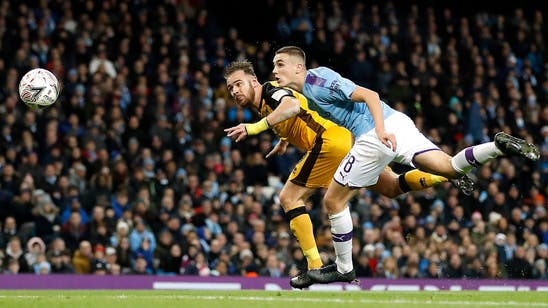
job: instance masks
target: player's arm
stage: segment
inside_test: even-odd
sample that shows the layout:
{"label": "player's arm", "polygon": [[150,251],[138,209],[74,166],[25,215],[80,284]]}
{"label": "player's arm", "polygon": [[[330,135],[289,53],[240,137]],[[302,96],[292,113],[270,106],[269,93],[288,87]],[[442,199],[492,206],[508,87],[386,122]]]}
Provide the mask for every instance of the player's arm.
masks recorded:
{"label": "player's arm", "polygon": [[275,146],[266,156],[266,158],[268,158],[275,154],[281,155],[284,154],[287,149],[287,147],[289,144],[289,143],[286,139],[282,138],[280,140]]}
{"label": "player's arm", "polygon": [[225,129],[228,137],[234,138],[236,142],[240,141],[249,135],[256,135],[266,130],[279,123],[298,115],[300,111],[300,104],[297,98],[288,95],[281,98],[280,103],[270,114],[255,123],[245,123],[231,128]]}
{"label": "player's arm", "polygon": [[371,90],[357,85],[355,89],[352,93],[351,97],[352,101],[357,102],[364,102],[367,104],[368,108],[372,115],[375,125],[376,134],[384,145],[390,148],[395,151],[397,146],[395,136],[385,131],[384,118],[380,98],[377,92]]}
{"label": "player's arm", "polygon": [[263,119],[266,119],[271,126],[275,125],[298,115],[300,111],[300,103],[298,99],[292,96],[286,96],[282,97],[279,105],[268,115]]}

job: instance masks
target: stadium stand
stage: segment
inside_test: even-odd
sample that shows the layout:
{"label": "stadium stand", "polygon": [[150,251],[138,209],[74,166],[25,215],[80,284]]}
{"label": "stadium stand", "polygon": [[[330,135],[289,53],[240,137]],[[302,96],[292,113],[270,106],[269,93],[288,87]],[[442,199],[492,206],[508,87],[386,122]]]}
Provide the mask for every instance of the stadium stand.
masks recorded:
{"label": "stadium stand", "polygon": [[[477,188],[470,197],[459,193],[450,183],[392,200],[364,190],[351,202],[354,225],[354,263],[359,277],[414,278],[498,278],[547,279],[548,245],[547,187],[548,177],[548,82],[545,11],[529,7],[490,11],[478,7],[473,11],[439,4],[425,7],[410,3],[400,7],[391,0],[369,6],[360,1],[257,1],[246,25],[240,13],[217,1],[0,1],[0,272],[5,273],[63,273],[188,275],[207,276],[293,276],[306,268],[306,261],[284,219],[277,193],[301,154],[295,147],[283,155],[266,161],[264,157],[276,141],[270,131],[236,144],[225,137],[222,129],[257,117],[229,100],[222,73],[224,66],[235,58],[253,61],[259,80],[269,80],[274,50],[289,43],[306,49],[310,67],[320,64],[334,68],[359,84],[376,90],[392,105],[410,115],[425,134],[451,154],[468,145],[491,140],[496,132],[505,131],[539,145],[543,155],[536,164],[507,158],[491,162],[474,173]],[[58,76],[63,88],[58,102],[49,108],[33,112],[17,101],[18,79],[30,68],[45,67]],[[324,263],[331,263],[334,256],[321,191],[307,205],[314,223],[316,237]]]}

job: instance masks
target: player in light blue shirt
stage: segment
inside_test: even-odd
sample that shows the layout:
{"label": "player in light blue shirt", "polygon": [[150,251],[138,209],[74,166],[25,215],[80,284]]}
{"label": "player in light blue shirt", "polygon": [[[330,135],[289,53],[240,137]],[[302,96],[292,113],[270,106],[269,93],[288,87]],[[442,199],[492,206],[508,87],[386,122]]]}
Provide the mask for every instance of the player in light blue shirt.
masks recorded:
{"label": "player in light blue shirt", "polygon": [[289,87],[302,93],[308,100],[309,107],[324,117],[350,130],[355,135],[355,143],[346,157],[342,160],[324,197],[324,203],[329,215],[334,247],[337,258],[334,265],[308,271],[309,278],[316,283],[328,283],[337,281],[351,282],[356,278],[352,262],[352,219],[347,204],[360,187],[372,188],[376,186],[380,174],[390,162],[394,161],[411,166],[452,179],[459,178],[473,169],[499,156],[508,155],[520,156],[532,161],[538,160],[540,156],[539,150],[535,145],[501,132],[496,134],[495,141],[468,147],[452,157],[443,151],[419,131],[412,120],[406,115],[393,109],[381,100],[377,92],[357,85],[349,79],[344,78],[338,73],[326,67],[320,67],[307,70],[305,52],[297,46],[286,46],[275,52],[273,74],[280,86]]}
{"label": "player in light blue shirt", "polygon": [[[309,106],[318,112],[323,116],[348,129],[357,137],[375,128],[375,122],[372,114],[369,109],[370,104],[352,104],[352,94],[356,88],[355,84],[329,68],[323,67],[319,67],[308,71],[302,92],[308,98],[315,98],[309,102]],[[384,120],[396,111],[379,99],[377,94],[369,93],[373,100],[372,104],[380,104]]]}

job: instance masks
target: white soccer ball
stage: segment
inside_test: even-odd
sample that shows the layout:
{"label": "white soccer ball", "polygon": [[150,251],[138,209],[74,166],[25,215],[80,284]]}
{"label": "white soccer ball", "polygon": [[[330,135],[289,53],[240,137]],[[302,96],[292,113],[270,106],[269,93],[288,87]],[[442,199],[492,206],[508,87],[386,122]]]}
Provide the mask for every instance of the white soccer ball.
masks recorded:
{"label": "white soccer ball", "polygon": [[46,107],[52,105],[57,100],[59,93],[59,84],[58,80],[53,73],[45,69],[37,68],[29,71],[22,77],[19,86],[19,94],[22,101],[29,107],[34,110]]}

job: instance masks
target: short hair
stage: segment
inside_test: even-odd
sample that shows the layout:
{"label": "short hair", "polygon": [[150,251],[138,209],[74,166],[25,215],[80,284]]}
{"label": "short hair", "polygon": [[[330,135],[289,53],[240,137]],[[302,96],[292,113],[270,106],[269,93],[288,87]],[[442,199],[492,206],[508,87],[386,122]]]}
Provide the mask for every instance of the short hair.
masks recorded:
{"label": "short hair", "polygon": [[303,61],[303,63],[306,63],[306,55],[304,51],[304,50],[299,47],[295,46],[284,46],[276,51],[275,54],[285,53],[291,56],[293,56],[301,58]]}
{"label": "short hair", "polygon": [[234,61],[224,68],[223,77],[226,79],[232,74],[235,72],[240,70],[244,72],[245,74],[250,75],[256,77],[253,66],[251,62],[247,60],[240,60],[238,61]]}

